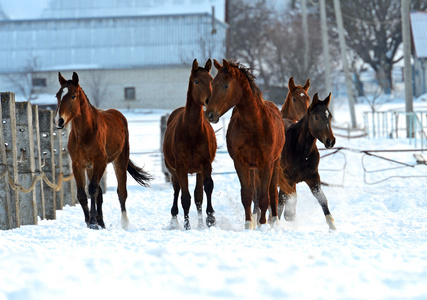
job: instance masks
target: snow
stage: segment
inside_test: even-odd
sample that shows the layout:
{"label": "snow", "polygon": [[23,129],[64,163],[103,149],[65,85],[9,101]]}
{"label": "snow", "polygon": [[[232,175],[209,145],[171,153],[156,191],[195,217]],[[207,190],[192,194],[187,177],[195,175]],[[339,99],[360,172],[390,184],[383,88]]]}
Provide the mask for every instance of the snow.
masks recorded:
{"label": "snow", "polygon": [[[278,226],[271,228],[267,225],[253,231],[244,231],[244,214],[240,199],[240,186],[231,160],[226,152],[223,127],[227,125],[228,113],[216,126],[219,149],[214,164],[214,179],[213,205],[216,212],[217,226],[212,228],[198,227],[195,205],[191,206],[190,214],[191,230],[184,231],[182,208],[178,216],[180,229],[170,230],[169,226],[173,192],[170,184],[165,182],[161,169],[160,152],[160,116],[168,112],[161,110],[124,111],[128,119],[131,138],[131,159],[156,176],[150,189],[141,187],[129,177],[127,209],[131,227],[127,232],[120,227],[120,209],[116,194],[116,183],[112,166],[108,167],[107,192],[104,196],[104,218],[107,229],[96,231],[86,228],[80,206],[66,207],[57,213],[57,220],[39,220],[39,224],[0,232],[0,299],[124,299],[128,298],[183,299],[284,299],[288,298],[309,299],[425,299],[427,295],[427,204],[425,179],[427,165],[420,165],[366,174],[366,184],[361,159],[369,172],[400,166],[384,160],[365,155],[355,150],[392,149],[410,149],[409,140],[373,139],[364,138],[349,140],[339,137],[334,148],[343,147],[350,149],[321,159],[321,180],[333,185],[322,187],[338,230],[330,233],[320,206],[305,184],[298,185],[297,220],[289,224],[282,220]],[[376,153],[398,161],[416,165],[412,153]],[[349,120],[346,106],[336,104],[333,117],[340,123]],[[414,176],[407,178],[395,177],[377,184],[370,184],[390,176]],[[358,104],[357,112],[370,109],[366,105]],[[194,188],[195,176],[190,176],[190,190]],[[331,152],[322,150],[321,155]]]}

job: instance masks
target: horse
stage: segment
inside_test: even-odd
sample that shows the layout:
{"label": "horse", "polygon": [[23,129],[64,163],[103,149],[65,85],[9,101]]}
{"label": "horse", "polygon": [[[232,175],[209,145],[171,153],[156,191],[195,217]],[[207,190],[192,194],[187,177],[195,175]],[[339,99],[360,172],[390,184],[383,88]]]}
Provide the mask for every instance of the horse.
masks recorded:
{"label": "horse", "polygon": [[[121,225],[124,230],[128,229],[129,223],[126,210],[127,189],[126,184],[127,180],[126,171],[142,186],[148,187],[152,176],[133,163],[129,158],[129,132],[126,118],[118,111],[114,109],[103,111],[93,106],[79,84],[79,77],[74,71],[71,80],[66,80],[59,71],[58,76],[60,88],[56,95],[57,101],[57,108],[54,123],[59,130],[71,123],[71,129],[68,141],[68,149],[72,162],[72,168],[77,187],[77,198],[83,210],[87,226],[91,229],[105,228],[103,217],[102,205],[103,201],[102,190],[99,184],[108,163],[113,163],[118,184],[117,192],[121,208]],[[89,212],[87,196],[85,189],[86,181],[85,170],[89,181],[88,190],[91,200],[90,210]]]}
{"label": "horse", "polygon": [[[218,72],[213,81],[213,86],[211,98],[207,104],[205,115],[211,123],[217,123],[220,117],[230,109],[234,107],[226,135],[227,148],[232,159],[241,185],[241,199],[245,212],[245,229],[254,229],[258,224],[258,215],[260,211],[259,224],[266,224],[266,212],[269,206],[271,207],[272,217],[269,221],[274,225],[277,221],[277,206],[278,196],[277,187],[280,164],[280,155],[285,141],[284,126],[279,109],[274,103],[263,100],[261,92],[255,83],[255,76],[244,66],[239,63],[228,62],[224,58],[222,67],[215,59],[214,64]],[[254,214],[251,214],[252,201],[254,201]]]}
{"label": "horse", "polygon": [[288,84],[288,91],[287,96],[283,105],[281,109],[282,118],[291,120],[295,122],[299,121],[305,114],[310,104],[310,98],[308,94],[307,95],[310,85],[310,79],[307,79],[304,86],[299,85],[295,85],[293,77],[290,77]]}
{"label": "horse", "polygon": [[284,209],[284,218],[288,221],[294,221],[296,213],[296,184],[303,181],[308,185],[313,195],[315,196],[322,208],[328,225],[330,230],[336,230],[333,218],[329,210],[328,201],[322,190],[318,167],[320,158],[318,149],[315,142],[319,140],[329,149],[333,147],[335,143],[335,138],[331,126],[332,115],[328,108],[331,98],[331,94],[321,102],[316,92],[312,102],[303,118],[296,123],[286,123],[286,132],[285,130],[286,141],[282,151],[281,162],[282,170],[279,181],[281,181],[278,204],[278,213],[280,217]]}
{"label": "horse", "polygon": [[196,58],[193,62],[188,88],[187,98],[185,107],[181,107],[173,111],[169,117],[167,123],[167,127],[164,136],[163,148],[165,164],[172,176],[172,183],[174,191],[173,200],[171,211],[172,218],[171,223],[171,228],[176,228],[178,225],[177,217],[178,213],[178,197],[181,189],[181,202],[184,212],[184,228],[187,230],[191,229],[189,218],[189,211],[191,203],[191,197],[188,188],[188,174],[196,173],[196,184],[194,192],[194,199],[198,214],[199,226],[203,224],[202,208],[203,200],[203,188],[207,196],[206,223],[208,227],[214,226],[216,222],[212,205],[212,195],[214,184],[211,176],[212,170],[212,165],[216,152],[217,146],[215,133],[212,127],[203,115],[203,108],[206,102],[208,102],[212,89],[212,77],[209,72],[212,66],[212,62],[209,58],[204,67],[199,67]]}

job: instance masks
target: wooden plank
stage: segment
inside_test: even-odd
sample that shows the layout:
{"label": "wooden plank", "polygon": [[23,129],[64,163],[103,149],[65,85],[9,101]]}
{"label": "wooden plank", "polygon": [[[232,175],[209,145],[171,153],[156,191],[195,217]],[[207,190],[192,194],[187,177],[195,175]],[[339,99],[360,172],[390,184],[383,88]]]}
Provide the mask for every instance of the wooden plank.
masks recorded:
{"label": "wooden plank", "polygon": [[[40,141],[41,141],[40,145],[42,157],[42,170],[45,174],[48,180],[52,182],[52,183],[56,183],[55,178],[55,159],[54,152],[53,129],[53,111],[49,110],[41,109],[39,113]],[[56,219],[56,192],[50,187],[46,184],[43,185],[43,190],[45,201],[45,213],[46,219]]]}
{"label": "wooden plank", "polygon": [[427,160],[426,159],[422,154],[416,153],[414,154],[413,154],[415,159],[416,159],[417,164],[427,164]]}
{"label": "wooden plank", "polygon": [[19,213],[20,225],[37,225],[37,210],[36,193],[34,188],[31,188],[35,175],[34,141],[33,133],[32,110],[30,102],[15,102],[16,134],[16,145],[18,152],[18,162],[17,166],[18,172],[18,176],[16,182],[25,189],[32,189],[27,192],[19,191]]}

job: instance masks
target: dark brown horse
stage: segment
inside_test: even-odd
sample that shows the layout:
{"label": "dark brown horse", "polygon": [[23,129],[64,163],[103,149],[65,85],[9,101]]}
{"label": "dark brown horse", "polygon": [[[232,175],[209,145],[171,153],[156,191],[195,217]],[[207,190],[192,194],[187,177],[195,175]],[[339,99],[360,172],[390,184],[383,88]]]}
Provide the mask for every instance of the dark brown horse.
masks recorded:
{"label": "dark brown horse", "polygon": [[281,183],[280,187],[278,211],[279,211],[279,217],[285,208],[284,216],[286,220],[290,221],[294,220],[296,213],[296,184],[303,181],[306,182],[314,196],[316,197],[324,212],[327,224],[331,230],[336,230],[333,219],[328,207],[328,201],[322,190],[318,168],[320,158],[316,143],[317,139],[321,141],[328,149],[333,147],[335,143],[335,138],[332,131],[331,124],[332,115],[328,108],[331,98],[331,94],[323,101],[319,101],[317,92],[313,98],[312,102],[303,118],[294,124],[286,123],[286,142],[283,148],[281,160],[283,171],[280,177]]}
{"label": "dark brown horse", "polygon": [[295,122],[299,121],[306,113],[307,109],[310,104],[310,98],[307,94],[310,86],[310,78],[305,82],[304,86],[299,85],[295,85],[293,77],[290,77],[288,84],[288,93],[284,103],[281,109],[282,118],[291,120]]}
{"label": "dark brown horse", "polygon": [[[85,222],[89,228],[98,229],[98,225],[105,229],[102,208],[102,191],[99,184],[108,163],[113,163],[118,185],[117,191],[122,213],[121,224],[123,228],[127,229],[129,224],[125,204],[127,197],[126,180],[127,182],[126,170],[140,185],[147,186],[151,176],[142,169],[136,166],[129,158],[129,136],[126,118],[118,110],[110,109],[105,111],[99,110],[92,105],[79,84],[78,74],[74,72],[71,80],[67,80],[59,73],[59,82],[61,86],[57,94],[57,108],[54,122],[57,128],[61,129],[71,122],[72,126],[69,136],[68,150],[72,160],[72,168],[77,187],[78,200],[82,207],[85,217]],[[87,196],[85,190],[86,181],[85,170],[89,181],[88,189],[91,199],[91,204],[89,212]]]}
{"label": "dark brown horse", "polygon": [[[207,105],[205,114],[210,122],[217,123],[221,116],[234,106],[226,137],[228,151],[233,160],[241,185],[241,198],[245,211],[245,229],[253,229],[257,226],[258,218],[258,209],[261,209],[259,223],[266,224],[266,211],[270,205],[272,216],[271,222],[275,223],[277,219],[277,187],[280,163],[280,156],[284,143],[284,126],[279,109],[271,102],[263,100],[262,95],[254,81],[255,77],[244,67],[238,63],[230,63],[224,59],[222,67],[215,59],[214,64],[218,72],[213,82],[212,96]],[[254,215],[251,214],[251,206],[254,199]]]}
{"label": "dark brown horse", "polygon": [[206,223],[208,227],[215,225],[214,210],[212,206],[211,198],[214,185],[211,175],[212,169],[211,165],[214,159],[217,147],[215,134],[213,129],[203,114],[203,108],[206,102],[208,102],[212,89],[212,78],[209,73],[211,69],[212,63],[210,58],[206,63],[204,68],[198,66],[196,58],[193,62],[189,83],[186,105],[173,111],[168,120],[164,138],[163,147],[165,163],[172,176],[172,181],[174,192],[173,205],[171,211],[172,216],[171,227],[173,228],[177,226],[178,203],[178,196],[181,189],[181,202],[184,212],[184,229],[190,229],[189,215],[189,210],[191,203],[191,197],[188,188],[188,174],[197,173],[194,197],[199,219],[199,226],[203,223],[202,218],[203,188],[207,196]]}

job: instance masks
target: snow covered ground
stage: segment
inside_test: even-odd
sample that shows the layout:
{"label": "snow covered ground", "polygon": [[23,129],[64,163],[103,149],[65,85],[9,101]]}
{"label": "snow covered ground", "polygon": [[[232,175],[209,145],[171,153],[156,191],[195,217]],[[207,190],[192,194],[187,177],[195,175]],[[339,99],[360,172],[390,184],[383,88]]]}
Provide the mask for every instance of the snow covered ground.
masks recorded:
{"label": "snow covered ground", "polygon": [[[151,188],[142,188],[129,178],[127,207],[131,225],[130,231],[121,230],[119,205],[115,191],[116,183],[112,166],[108,167],[108,189],[104,197],[104,218],[108,229],[96,231],[87,229],[80,206],[66,207],[57,213],[57,220],[40,220],[38,226],[28,226],[0,232],[0,299],[147,299],[256,299],[427,299],[427,202],[425,182],[427,174],[427,166],[406,167],[367,174],[365,179],[362,161],[368,171],[387,169],[400,166],[387,161],[364,155],[357,151],[346,150],[322,159],[320,168],[322,181],[332,184],[323,188],[338,230],[330,233],[321,209],[305,184],[298,185],[297,221],[290,223],[283,221],[275,228],[264,228],[251,231],[244,230],[244,216],[240,198],[240,186],[231,160],[226,152],[223,127],[227,122],[216,124],[219,151],[213,165],[215,186],[213,196],[213,205],[216,212],[217,226],[213,228],[198,227],[196,210],[193,203],[190,215],[192,230],[186,231],[182,229],[183,219],[181,206],[179,217],[180,229],[168,230],[173,189],[165,180],[161,171],[160,140],[160,117],[166,111],[142,111],[138,112],[125,112],[130,124],[132,159],[156,176]],[[391,149],[408,149],[412,147],[406,139],[397,140],[383,139],[375,140],[364,138],[352,140],[337,138],[336,146],[356,150]],[[415,165],[412,153],[379,153],[389,158]],[[349,119],[345,105],[336,105],[334,114],[339,124]],[[395,177],[377,184],[371,184],[391,176],[413,176],[406,178]],[[190,176],[191,189],[194,188],[195,176]],[[357,112],[363,111],[368,106],[358,105]]]}

